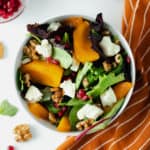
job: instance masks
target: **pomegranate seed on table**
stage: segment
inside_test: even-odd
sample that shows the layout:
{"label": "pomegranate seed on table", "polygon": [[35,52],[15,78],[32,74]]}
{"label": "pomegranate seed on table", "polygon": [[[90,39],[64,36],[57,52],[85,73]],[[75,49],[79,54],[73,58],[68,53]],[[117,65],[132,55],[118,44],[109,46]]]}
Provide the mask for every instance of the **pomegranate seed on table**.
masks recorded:
{"label": "pomegranate seed on table", "polygon": [[14,146],[10,145],[8,146],[8,150],[15,150]]}

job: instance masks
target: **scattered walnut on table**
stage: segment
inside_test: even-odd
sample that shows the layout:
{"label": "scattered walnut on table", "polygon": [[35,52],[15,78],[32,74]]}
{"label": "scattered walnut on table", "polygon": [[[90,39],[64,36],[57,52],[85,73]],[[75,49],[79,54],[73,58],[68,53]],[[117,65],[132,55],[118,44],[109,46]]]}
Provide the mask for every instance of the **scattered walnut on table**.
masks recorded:
{"label": "scattered walnut on table", "polygon": [[94,120],[92,119],[88,119],[81,121],[76,124],[76,128],[80,131],[85,129],[91,126],[94,122]]}
{"label": "scattered walnut on table", "polygon": [[29,125],[27,124],[19,124],[21,125],[17,125],[14,129],[15,139],[17,142],[23,142],[28,140],[32,138],[32,134],[31,134]]}
{"label": "scattered walnut on table", "polygon": [[60,103],[62,101],[63,97],[64,94],[62,89],[60,88],[52,88],[50,89],[53,94],[52,95],[52,101],[56,103]]}

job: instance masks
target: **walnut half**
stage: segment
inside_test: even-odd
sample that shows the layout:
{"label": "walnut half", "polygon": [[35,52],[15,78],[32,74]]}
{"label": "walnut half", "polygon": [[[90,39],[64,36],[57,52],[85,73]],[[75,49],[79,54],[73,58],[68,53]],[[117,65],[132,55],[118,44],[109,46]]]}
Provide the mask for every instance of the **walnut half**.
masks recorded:
{"label": "walnut half", "polygon": [[81,131],[82,130],[86,129],[87,128],[93,124],[94,122],[94,120],[92,119],[88,119],[81,121],[76,124],[76,128]]}

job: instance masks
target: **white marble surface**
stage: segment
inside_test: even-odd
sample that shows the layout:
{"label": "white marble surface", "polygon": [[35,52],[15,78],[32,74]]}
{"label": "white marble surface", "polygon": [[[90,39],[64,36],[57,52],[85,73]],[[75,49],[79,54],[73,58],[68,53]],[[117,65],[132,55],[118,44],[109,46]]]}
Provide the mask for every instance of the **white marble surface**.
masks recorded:
{"label": "white marble surface", "polygon": [[[8,100],[19,108],[19,112],[16,116],[11,118],[2,116],[0,116],[0,150],[7,150],[7,145],[14,145],[16,148],[16,150],[54,150],[59,144],[65,140],[66,135],[52,131],[40,125],[31,118],[25,111],[22,106],[16,93],[14,82],[14,67],[16,56],[18,52],[19,48],[24,40],[26,32],[26,24],[31,23],[38,22],[42,22],[52,17],[67,14],[81,14],[90,16],[95,17],[98,12],[103,12],[104,19],[113,26],[119,30],[121,30],[121,18],[123,10],[123,0],[28,0],[27,5],[23,14],[13,21],[4,24],[0,24],[0,41],[4,42],[5,48],[5,55],[3,59],[0,59],[0,101],[4,99],[8,99]],[[33,133],[33,138],[29,142],[21,143],[15,143],[13,135],[12,130],[16,124],[20,124],[21,123],[28,123],[31,125],[31,129]]]}

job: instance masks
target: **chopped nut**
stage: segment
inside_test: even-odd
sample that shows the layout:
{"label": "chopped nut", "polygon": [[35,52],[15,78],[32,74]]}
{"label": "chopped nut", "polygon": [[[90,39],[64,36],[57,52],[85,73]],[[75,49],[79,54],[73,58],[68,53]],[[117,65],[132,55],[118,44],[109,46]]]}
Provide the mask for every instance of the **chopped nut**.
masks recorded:
{"label": "chopped nut", "polygon": [[55,115],[53,113],[49,112],[49,119],[51,123],[55,124],[57,121]]}
{"label": "chopped nut", "polygon": [[36,46],[37,44],[38,46],[38,42],[35,40],[30,40],[29,42],[32,47],[35,48]]}
{"label": "chopped nut", "polygon": [[57,87],[53,87],[55,88],[51,88],[50,91],[53,92],[59,91],[59,88]]}
{"label": "chopped nut", "polygon": [[2,43],[0,41],[0,58],[4,57],[3,56],[4,51],[4,47]]}
{"label": "chopped nut", "polygon": [[105,71],[108,72],[111,70],[111,64],[106,61],[105,61],[102,63]]}
{"label": "chopped nut", "polygon": [[24,75],[24,81],[27,87],[30,87],[31,83],[30,82],[30,78],[31,80],[30,73],[29,75],[28,73]]}
{"label": "chopped nut", "polygon": [[60,88],[51,88],[51,92],[53,92],[52,98],[53,102],[58,103],[60,103],[62,101],[63,97],[64,94],[62,89]]}
{"label": "chopped nut", "polygon": [[106,35],[104,36],[110,35],[110,31],[106,30],[102,32],[102,35]]}
{"label": "chopped nut", "polygon": [[116,44],[120,45],[120,41],[117,39],[116,41],[115,39],[115,44]]}
{"label": "chopped nut", "polygon": [[120,62],[121,55],[119,54],[118,53],[115,57],[115,61],[118,65]]}
{"label": "chopped nut", "polygon": [[88,87],[89,83],[87,79],[88,78],[84,78],[82,82],[82,83],[84,87]]}
{"label": "chopped nut", "polygon": [[76,124],[76,128],[79,130],[83,130],[87,128],[93,124],[94,122],[94,120],[92,119],[87,119],[82,121],[81,121]]}
{"label": "chopped nut", "polygon": [[113,68],[116,68],[117,67],[117,63],[115,62],[112,63]]}
{"label": "chopped nut", "polygon": [[15,139],[17,142],[23,142],[29,140],[31,137],[32,139],[32,134],[31,134],[29,125],[27,124],[19,124],[21,125],[17,125],[14,129]]}

